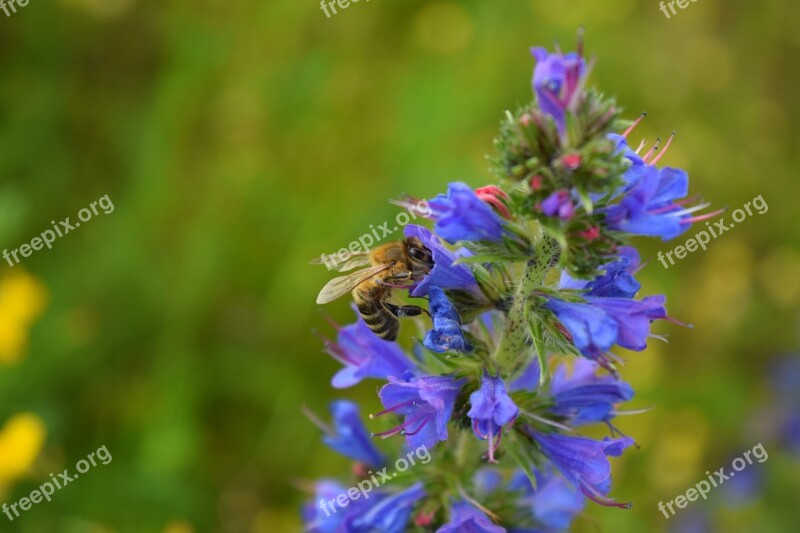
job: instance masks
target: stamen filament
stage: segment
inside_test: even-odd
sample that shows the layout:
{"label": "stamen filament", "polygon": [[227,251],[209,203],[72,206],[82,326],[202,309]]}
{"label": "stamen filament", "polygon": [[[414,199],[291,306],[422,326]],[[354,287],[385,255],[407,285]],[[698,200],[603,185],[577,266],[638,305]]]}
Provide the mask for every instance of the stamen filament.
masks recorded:
{"label": "stamen filament", "polygon": [[[622,135],[623,138],[627,138],[627,137],[643,119],[647,116],[647,112],[642,112],[642,113],[625,131]],[[637,152],[638,154],[638,150],[637,148]]]}
{"label": "stamen filament", "polygon": [[370,419],[374,419],[375,417],[394,412],[399,409],[406,406],[411,405],[415,405],[417,400],[409,400],[396,405],[385,409],[377,413],[368,415]]}
{"label": "stamen filament", "polygon": [[725,209],[721,209],[710,213],[687,219],[682,220],[680,224],[691,224],[695,222],[698,222],[713,218],[725,212]]}
{"label": "stamen filament", "polygon": [[667,150],[670,146],[675,136],[676,133],[673,129],[673,131],[661,153],[650,162],[651,165],[655,165],[665,154]]}
{"label": "stamen filament", "polygon": [[656,141],[651,149],[642,158],[644,162],[649,164],[648,159],[659,149],[659,145],[661,141],[661,138],[657,138]]}

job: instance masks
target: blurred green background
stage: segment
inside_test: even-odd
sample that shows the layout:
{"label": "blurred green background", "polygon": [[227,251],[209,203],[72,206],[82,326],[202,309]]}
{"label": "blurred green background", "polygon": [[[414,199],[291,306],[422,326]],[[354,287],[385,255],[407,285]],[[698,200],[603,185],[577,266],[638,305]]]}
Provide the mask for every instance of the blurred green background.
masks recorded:
{"label": "blurred green background", "polygon": [[[663,323],[655,329],[670,338],[630,357],[624,375],[638,391],[632,406],[654,410],[618,422],[642,446],[616,463],[614,496],[635,503],[630,511],[593,507],[575,523],[575,531],[690,531],[677,519],[710,523],[710,531],[792,531],[800,490],[800,458],[782,447],[770,422],[776,399],[766,375],[772,357],[796,349],[800,335],[800,244],[798,161],[800,3],[699,0],[667,20],[654,1],[361,1],[327,19],[315,1],[250,1],[34,0],[10,16],[0,16],[0,247],[14,249],[107,193],[115,206],[16,266],[0,268],[0,500],[10,504],[105,444],[113,458],[11,522],[0,514],[0,531],[297,531],[305,481],[344,472],[348,463],[320,444],[318,431],[300,412],[301,405],[323,414],[330,399],[346,396],[374,408],[376,380],[338,393],[328,386],[337,366],[310,331],[333,335],[313,300],[331,273],[307,260],[337,250],[399,212],[386,201],[404,192],[428,198],[456,179],[479,186],[491,182],[486,160],[503,111],[530,100],[531,45],[573,47],[577,26],[585,24],[587,53],[598,58],[590,82],[617,97],[631,119],[646,109],[650,114],[631,142],[679,133],[663,163],[689,169],[692,190],[719,207],[736,208],[760,194],[769,206],[767,214],[754,216],[666,271],[655,259],[640,275],[644,293],[667,293],[671,316],[694,324],[694,330]],[[734,506],[720,489],[667,522],[656,508],[761,441],[770,460],[751,467],[761,478],[758,492]],[[341,324],[353,319],[345,298],[324,309]],[[680,241],[644,244],[645,258]]]}

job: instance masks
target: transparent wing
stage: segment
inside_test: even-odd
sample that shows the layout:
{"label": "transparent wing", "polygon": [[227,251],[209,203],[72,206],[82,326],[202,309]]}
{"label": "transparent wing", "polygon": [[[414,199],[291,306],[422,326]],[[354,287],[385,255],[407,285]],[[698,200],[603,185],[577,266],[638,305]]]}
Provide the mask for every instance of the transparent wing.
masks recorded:
{"label": "transparent wing", "polygon": [[390,268],[390,265],[378,265],[332,279],[322,288],[316,300],[317,304],[324,304],[334,300],[348,293],[360,284],[379,273]]}
{"label": "transparent wing", "polygon": [[317,265],[324,264],[332,270],[340,272],[345,272],[354,268],[365,267],[369,265],[370,261],[368,252],[360,252],[351,254],[348,258],[337,263],[335,253],[325,257],[329,258],[326,264],[321,258],[316,258],[310,261],[310,264]]}

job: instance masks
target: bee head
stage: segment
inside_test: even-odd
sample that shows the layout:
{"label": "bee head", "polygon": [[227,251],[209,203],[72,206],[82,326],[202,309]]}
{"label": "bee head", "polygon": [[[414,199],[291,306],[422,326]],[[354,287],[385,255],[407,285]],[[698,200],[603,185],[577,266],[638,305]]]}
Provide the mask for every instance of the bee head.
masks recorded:
{"label": "bee head", "polygon": [[414,274],[414,278],[418,279],[430,272],[434,265],[431,251],[426,247],[422,243],[418,238],[407,238],[405,242],[407,253],[411,263],[411,269]]}

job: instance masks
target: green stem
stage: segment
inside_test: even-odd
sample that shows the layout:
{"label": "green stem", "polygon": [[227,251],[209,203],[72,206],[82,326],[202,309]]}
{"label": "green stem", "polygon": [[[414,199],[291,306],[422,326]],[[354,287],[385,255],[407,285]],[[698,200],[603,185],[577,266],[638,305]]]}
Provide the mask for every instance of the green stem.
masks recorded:
{"label": "green stem", "polygon": [[[512,304],[507,316],[501,340],[495,353],[494,358],[502,376],[508,378],[514,375],[530,361],[531,347],[528,342],[530,337],[529,333],[530,329],[529,319],[527,315],[528,301],[530,295],[533,291],[542,286],[546,275],[551,266],[551,262],[558,250],[558,245],[554,240],[542,234],[537,243],[533,258],[526,262],[522,276],[518,283]],[[539,353],[540,363],[545,354]],[[546,369],[541,367],[543,377]],[[537,352],[541,351],[541,347],[537,345]]]}

